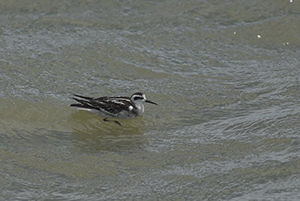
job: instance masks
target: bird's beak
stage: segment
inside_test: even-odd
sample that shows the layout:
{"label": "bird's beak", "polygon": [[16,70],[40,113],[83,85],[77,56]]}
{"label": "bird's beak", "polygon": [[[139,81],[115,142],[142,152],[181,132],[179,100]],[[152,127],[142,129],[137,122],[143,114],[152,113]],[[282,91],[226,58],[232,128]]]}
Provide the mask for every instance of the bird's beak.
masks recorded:
{"label": "bird's beak", "polygon": [[149,100],[147,100],[144,102],[150,103],[155,105],[159,105],[158,104]]}

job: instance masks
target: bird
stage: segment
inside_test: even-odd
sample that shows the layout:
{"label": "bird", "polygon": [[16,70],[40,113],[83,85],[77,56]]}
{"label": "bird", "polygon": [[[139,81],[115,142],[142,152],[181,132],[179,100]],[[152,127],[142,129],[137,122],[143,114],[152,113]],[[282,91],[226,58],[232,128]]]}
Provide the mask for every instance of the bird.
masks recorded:
{"label": "bird", "polygon": [[103,122],[112,121],[121,126],[121,122],[114,120],[110,120],[107,118],[116,118],[123,119],[132,118],[143,115],[144,111],[144,103],[148,103],[158,105],[158,104],[154,102],[147,99],[145,94],[141,92],[137,92],[128,97],[124,96],[119,96],[113,97],[105,96],[97,98],[84,96],[76,94],[74,94],[73,100],[78,102],[70,105],[72,107],[76,107],[78,110],[82,110],[90,112],[100,116],[104,117]]}

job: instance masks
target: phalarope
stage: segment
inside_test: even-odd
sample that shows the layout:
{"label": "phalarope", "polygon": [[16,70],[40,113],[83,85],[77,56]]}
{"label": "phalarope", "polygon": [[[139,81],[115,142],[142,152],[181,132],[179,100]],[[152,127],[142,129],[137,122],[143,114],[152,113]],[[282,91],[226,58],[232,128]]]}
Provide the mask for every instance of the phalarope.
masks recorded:
{"label": "phalarope", "polygon": [[[119,118],[123,119],[128,118],[133,118],[142,115],[144,112],[144,102],[153,104],[157,105],[157,103],[151,101],[146,98],[145,94],[139,92],[135,92],[132,96],[128,97],[108,97],[108,96],[96,98],[83,96],[75,94],[74,95],[73,99],[77,101],[78,103],[71,104],[70,106],[75,107],[79,110],[83,110],[105,117],[102,121],[111,121],[107,118]],[[120,125],[122,124],[117,121],[113,121]]]}

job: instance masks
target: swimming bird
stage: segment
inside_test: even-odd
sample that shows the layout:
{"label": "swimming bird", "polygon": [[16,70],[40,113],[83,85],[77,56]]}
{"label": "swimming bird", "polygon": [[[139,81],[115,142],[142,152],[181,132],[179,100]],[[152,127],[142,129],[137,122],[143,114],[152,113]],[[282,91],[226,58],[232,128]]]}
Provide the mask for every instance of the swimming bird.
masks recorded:
{"label": "swimming bird", "polygon": [[[106,96],[97,98],[92,97],[88,97],[75,94],[74,95],[73,99],[79,102],[70,105],[71,107],[75,107],[79,110],[82,110],[94,113],[95,114],[104,117],[103,121],[111,121],[107,118],[122,118],[120,119],[132,118],[140,116],[144,113],[144,103],[150,103],[156,105],[158,104],[146,99],[145,93],[137,92],[128,97],[110,97]],[[121,125],[121,123],[117,121],[113,121],[119,125]]]}

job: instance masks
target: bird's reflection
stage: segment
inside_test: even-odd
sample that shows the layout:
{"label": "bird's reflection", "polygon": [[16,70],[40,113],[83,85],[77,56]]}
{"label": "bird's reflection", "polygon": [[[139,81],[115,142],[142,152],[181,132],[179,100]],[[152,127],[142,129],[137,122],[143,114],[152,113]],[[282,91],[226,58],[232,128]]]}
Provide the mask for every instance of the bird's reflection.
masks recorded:
{"label": "bird's reflection", "polygon": [[117,125],[113,122],[104,122],[102,118],[88,113],[83,111],[77,111],[71,115],[72,127],[75,145],[81,148],[86,152],[96,152],[101,150],[112,151],[120,151],[139,148],[142,148],[146,142],[146,140],[143,134],[144,132],[145,125],[142,117],[131,119],[122,120],[122,126]]}

